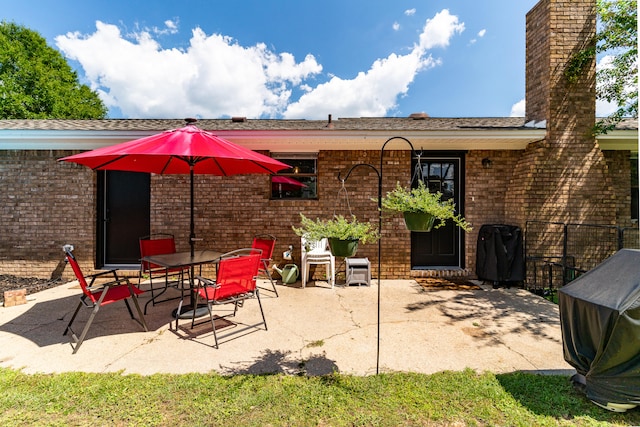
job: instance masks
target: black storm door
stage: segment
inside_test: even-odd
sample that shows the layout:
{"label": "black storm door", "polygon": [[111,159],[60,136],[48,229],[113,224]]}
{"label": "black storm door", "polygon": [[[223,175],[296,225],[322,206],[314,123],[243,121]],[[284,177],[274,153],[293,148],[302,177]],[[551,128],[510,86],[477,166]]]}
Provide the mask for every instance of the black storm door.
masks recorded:
{"label": "black storm door", "polygon": [[[463,244],[461,231],[449,220],[446,225],[430,232],[411,232],[411,257],[412,269],[427,269],[441,267],[464,267],[462,253]],[[431,192],[439,191],[443,194],[442,199],[446,200],[453,199],[456,205],[456,213],[462,213],[463,188],[461,179],[464,160],[463,154],[457,155],[428,156],[420,159],[420,166],[422,170],[422,178]],[[414,158],[412,171],[416,169],[418,160]]]}
{"label": "black storm door", "polygon": [[139,237],[149,235],[150,231],[150,174],[146,173],[114,171],[99,171],[98,175],[97,244],[97,255],[96,266],[100,268],[106,267],[135,268],[139,265]]}

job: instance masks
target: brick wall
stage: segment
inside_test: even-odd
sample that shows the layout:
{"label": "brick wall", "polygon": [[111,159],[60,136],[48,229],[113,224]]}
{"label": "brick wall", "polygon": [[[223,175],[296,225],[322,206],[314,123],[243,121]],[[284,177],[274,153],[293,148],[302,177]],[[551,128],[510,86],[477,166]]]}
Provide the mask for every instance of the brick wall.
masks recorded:
{"label": "brick wall", "polygon": [[95,174],[86,168],[72,164],[56,162],[58,158],[71,154],[67,151],[44,150],[34,151],[5,150],[0,152],[0,243],[0,273],[14,274],[26,277],[55,278],[59,276],[64,266],[62,262],[64,258],[61,248],[63,244],[72,243],[77,246],[76,255],[86,268],[93,267],[95,226]]}
{"label": "brick wall", "polygon": [[[57,277],[64,267],[61,246],[66,243],[75,244],[77,257],[86,273],[92,272],[95,256],[95,213],[96,174],[84,167],[69,163],[59,163],[56,159],[73,153],[64,151],[0,151],[0,236],[0,273],[46,278]],[[294,259],[299,261],[300,253],[299,239],[290,228],[299,224],[299,211],[312,218],[328,218],[334,213],[348,215],[349,209],[343,192],[338,198],[341,183],[337,178],[339,171],[344,175],[355,163],[369,163],[379,169],[380,151],[325,151],[319,153],[318,200],[270,200],[269,177],[260,175],[225,177],[195,175],[195,210],[197,247],[226,251],[250,244],[254,234],[271,233],[278,237],[274,258],[282,265],[281,255],[291,243],[294,247]],[[529,146],[526,151],[471,151],[466,154],[465,197],[465,215],[475,228],[466,234],[464,248],[466,271],[474,273],[478,230],[482,224],[499,223],[524,225],[524,221],[533,217],[531,209],[537,199],[528,195],[546,194],[538,188],[555,185],[553,179],[544,177],[544,160],[550,145],[544,141]],[[188,251],[189,213],[189,185],[187,175],[153,175],[151,183],[151,232],[174,232],[178,250]],[[405,278],[410,276],[410,236],[400,214],[383,218],[382,278]],[[351,210],[360,220],[378,223],[377,202],[378,175],[370,167],[355,168],[345,185]],[[607,159],[614,182],[616,209],[628,218],[629,204],[629,164],[627,152],[607,152]],[[383,193],[392,189],[396,182],[407,185],[411,174],[409,151],[385,151]],[[377,243],[360,246],[358,255],[371,259],[373,276],[377,277]],[[512,192],[514,188],[526,189],[514,184],[529,174],[542,182],[536,188],[530,180],[525,193]],[[486,158],[491,159],[491,168],[484,168],[481,161]],[[65,268],[63,278],[72,279],[72,272]]]}
{"label": "brick wall", "polygon": [[630,190],[631,180],[631,153],[628,151],[603,151],[607,165],[608,172],[610,177],[615,196],[616,216],[616,225],[624,227],[628,227],[632,226],[631,217],[631,194]]}
{"label": "brick wall", "polygon": [[[6,151],[0,151],[0,226],[0,274],[14,274],[27,277],[51,278],[62,275],[66,280],[73,277],[70,269],[64,269],[62,245],[71,242],[76,248],[75,253],[84,271],[88,273],[93,271],[95,256],[96,174],[88,168],[70,163],[57,162],[58,158],[72,154],[68,151]],[[310,217],[330,218],[334,213],[346,215],[350,212],[345,198],[337,196],[342,183],[337,180],[338,171],[345,173],[355,163],[370,163],[379,168],[379,151],[329,151],[319,153],[318,200],[270,200],[270,185],[268,176],[256,175],[225,177],[195,175],[195,226],[199,247],[225,251],[251,245],[254,234],[271,233],[278,237],[275,253],[276,261],[291,243],[294,247],[294,257],[299,263],[300,241],[290,227],[299,224],[299,211]],[[153,175],[151,182],[151,232],[174,232],[178,251],[188,250],[189,216],[189,184],[187,175]],[[400,216],[385,219],[383,230],[383,278],[409,273],[410,237]],[[362,221],[378,222],[377,201],[378,179],[372,168],[360,167],[355,170],[345,184],[352,212]],[[388,191],[399,181],[406,184],[410,175],[410,153],[406,151],[386,151],[384,167],[384,190]],[[377,276],[377,243],[360,247],[358,255],[372,259],[372,273]]]}
{"label": "brick wall", "polygon": [[[465,251],[468,271],[475,273],[477,239],[478,233],[481,226],[485,224],[511,224],[514,219],[507,216],[506,207],[506,193],[513,176],[514,170],[523,152],[522,150],[504,151],[478,150],[469,152],[466,157],[466,181],[465,218],[473,224],[473,230],[466,234],[466,246]],[[485,168],[482,163],[483,159],[488,159],[491,163],[490,167]],[[514,225],[520,225],[517,221]]]}

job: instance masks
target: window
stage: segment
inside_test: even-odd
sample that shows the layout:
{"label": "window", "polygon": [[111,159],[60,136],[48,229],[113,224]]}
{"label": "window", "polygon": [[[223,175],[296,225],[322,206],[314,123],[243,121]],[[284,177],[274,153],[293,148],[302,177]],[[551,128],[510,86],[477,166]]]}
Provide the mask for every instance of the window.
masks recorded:
{"label": "window", "polygon": [[273,154],[273,157],[284,163],[289,164],[291,168],[283,170],[271,177],[271,199],[317,199],[317,153],[284,153],[282,154]]}

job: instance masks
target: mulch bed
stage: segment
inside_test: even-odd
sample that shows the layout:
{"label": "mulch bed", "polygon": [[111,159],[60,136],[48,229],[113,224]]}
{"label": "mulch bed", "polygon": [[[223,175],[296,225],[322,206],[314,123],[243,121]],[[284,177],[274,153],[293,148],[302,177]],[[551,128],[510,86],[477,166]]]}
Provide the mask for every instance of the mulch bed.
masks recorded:
{"label": "mulch bed", "polygon": [[415,280],[424,290],[480,290],[481,287],[463,278],[420,278]]}
{"label": "mulch bed", "polygon": [[28,278],[11,275],[0,274],[0,302],[4,302],[4,292],[12,290],[26,289],[27,295],[29,295],[52,287],[60,284],[61,280],[56,280],[37,278],[30,277]]}

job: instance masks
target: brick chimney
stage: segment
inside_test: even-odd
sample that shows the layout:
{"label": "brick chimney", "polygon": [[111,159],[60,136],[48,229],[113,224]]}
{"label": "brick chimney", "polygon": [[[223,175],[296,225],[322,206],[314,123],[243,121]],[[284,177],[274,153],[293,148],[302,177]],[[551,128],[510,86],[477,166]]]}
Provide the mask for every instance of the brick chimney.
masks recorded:
{"label": "brick chimney", "polygon": [[577,82],[569,84],[563,73],[572,56],[593,44],[596,31],[596,7],[595,0],[542,0],[527,14],[526,29],[526,121],[546,121],[566,130],[567,118],[579,119],[572,125],[590,130],[595,122],[595,60],[587,64]]}
{"label": "brick chimney", "polygon": [[586,65],[577,81],[570,83],[563,73],[575,53],[584,49],[594,42],[596,26],[596,0],[542,0],[527,13],[526,32],[526,121],[546,122],[546,135],[544,140],[529,144],[516,166],[508,188],[505,216],[522,225],[528,220],[605,224],[615,223],[615,196],[604,156],[591,133],[595,122],[595,59]]}

